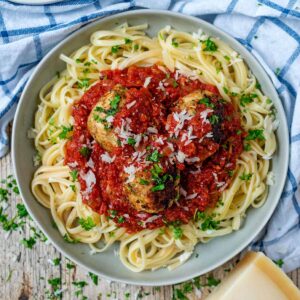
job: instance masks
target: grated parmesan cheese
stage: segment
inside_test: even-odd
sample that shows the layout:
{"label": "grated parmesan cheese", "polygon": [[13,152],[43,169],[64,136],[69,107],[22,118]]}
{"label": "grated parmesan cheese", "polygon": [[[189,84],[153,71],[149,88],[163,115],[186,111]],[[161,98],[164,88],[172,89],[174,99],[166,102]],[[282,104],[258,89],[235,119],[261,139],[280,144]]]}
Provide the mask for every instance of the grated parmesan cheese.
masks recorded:
{"label": "grated parmesan cheese", "polygon": [[34,139],[36,137],[37,133],[36,129],[32,128],[30,128],[27,132],[27,137],[30,139]]}
{"label": "grated parmesan cheese", "polygon": [[194,194],[191,194],[185,197],[186,200],[190,200],[196,198],[198,194],[196,193],[192,193]]}
{"label": "grated parmesan cheese", "polygon": [[185,121],[191,120],[194,117],[190,115],[189,114],[186,110],[184,110],[179,113],[175,112],[174,111],[173,116],[174,120],[178,123],[175,128],[174,131],[174,133],[176,137],[178,136],[181,129],[183,128]]}
{"label": "grated parmesan cheese", "polygon": [[275,176],[273,172],[271,170],[267,175],[267,177],[266,184],[271,186],[275,184]]}
{"label": "grated parmesan cheese", "polygon": [[147,77],[145,80],[144,84],[143,85],[144,88],[147,88],[151,81],[152,77]]}
{"label": "grated parmesan cheese", "polygon": [[162,91],[165,92],[165,88],[163,83],[161,80],[159,83],[159,87],[158,85],[157,89]]}
{"label": "grated parmesan cheese", "polygon": [[124,167],[124,172],[129,175],[129,176],[126,182],[124,183],[129,183],[133,181],[135,177],[135,174],[137,170],[135,166],[133,165],[131,165],[127,167]]}
{"label": "grated parmesan cheese", "polygon": [[190,158],[187,158],[185,159],[187,163],[194,163],[200,161],[200,158],[198,157],[194,157]]}
{"label": "grated parmesan cheese", "polygon": [[178,151],[177,155],[176,156],[176,157],[178,161],[178,162],[183,163],[186,157],[186,156],[182,151]]}
{"label": "grated parmesan cheese", "polygon": [[208,114],[213,112],[213,110],[209,109],[207,109],[205,110],[200,113],[200,117],[203,119],[203,123],[209,123],[209,122],[208,118],[207,120]]}
{"label": "grated parmesan cheese", "polygon": [[93,168],[94,168],[94,162],[91,157],[90,158],[86,164],[88,167]]}
{"label": "grated parmesan cheese", "polygon": [[160,135],[160,137],[156,139],[156,142],[159,144],[163,145],[164,143],[163,139]]}
{"label": "grated parmesan cheese", "polygon": [[136,104],[136,100],[133,101],[126,105],[127,109],[130,109],[132,107]]}
{"label": "grated parmesan cheese", "polygon": [[147,130],[147,132],[155,134],[159,133],[158,132],[157,128],[153,127],[148,127]]}
{"label": "grated parmesan cheese", "polygon": [[72,163],[68,163],[68,166],[72,168],[76,168],[78,165],[78,163],[76,162],[70,162]]}
{"label": "grated parmesan cheese", "polygon": [[109,116],[105,118],[107,119],[106,120],[108,123],[112,123],[114,119],[114,116]]}
{"label": "grated parmesan cheese", "polygon": [[181,186],[180,188],[180,194],[184,196],[185,198],[187,195],[187,191],[185,191]]}
{"label": "grated parmesan cheese", "polygon": [[81,170],[80,174],[81,178],[86,182],[86,193],[88,193],[88,194],[92,192],[92,189],[96,182],[96,178],[95,175],[92,170],[89,170],[85,175]]}
{"label": "grated parmesan cheese", "polygon": [[110,157],[110,154],[109,156],[108,152],[103,153],[105,154],[101,154],[101,159],[102,161],[110,164],[111,163],[115,160],[116,156]]}
{"label": "grated parmesan cheese", "polygon": [[185,252],[178,257],[180,262],[182,263],[186,261],[192,254],[194,252]]}

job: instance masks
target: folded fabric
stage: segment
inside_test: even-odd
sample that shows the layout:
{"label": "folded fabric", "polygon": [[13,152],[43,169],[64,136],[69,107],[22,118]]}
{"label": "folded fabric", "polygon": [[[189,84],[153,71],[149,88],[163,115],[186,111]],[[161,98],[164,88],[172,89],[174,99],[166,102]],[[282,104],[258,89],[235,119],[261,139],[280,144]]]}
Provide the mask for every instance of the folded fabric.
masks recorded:
{"label": "folded fabric", "polygon": [[51,48],[75,30],[96,19],[112,14],[135,8],[146,8],[170,10],[196,16],[210,21],[236,38],[251,51],[261,63],[271,78],[282,101],[289,124],[291,149],[288,176],[280,202],[262,237],[257,241],[251,244],[252,248],[262,250],[273,259],[284,259],[284,270],[289,271],[300,266],[300,197],[298,186],[300,175],[300,118],[296,118],[300,111],[300,101],[299,96],[300,80],[300,3],[295,0],[279,0],[275,1],[263,0],[256,1],[240,0],[209,0],[179,1],[171,0],[149,1],[143,0],[129,1],[107,0],[98,1],[94,0],[77,0],[63,1],[50,5],[31,6],[14,4],[4,0],[0,0],[0,116],[0,157],[5,155],[8,151],[9,140],[6,130],[8,124],[13,118],[18,100],[26,82],[36,65]]}

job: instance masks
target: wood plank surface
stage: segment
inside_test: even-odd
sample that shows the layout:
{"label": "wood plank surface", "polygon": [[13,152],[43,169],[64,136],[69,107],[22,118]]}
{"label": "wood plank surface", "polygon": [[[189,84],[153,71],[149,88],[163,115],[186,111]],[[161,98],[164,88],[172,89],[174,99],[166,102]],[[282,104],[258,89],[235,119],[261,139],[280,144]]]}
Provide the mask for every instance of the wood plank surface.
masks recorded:
{"label": "wood plank surface", "polygon": [[[98,285],[95,285],[89,275],[87,270],[78,266],[73,266],[71,262],[60,254],[50,243],[38,241],[31,250],[27,248],[19,242],[24,238],[28,239],[30,234],[30,227],[28,223],[21,232],[17,230],[8,236],[7,232],[0,230],[0,300],[54,299],[51,296],[52,288],[48,281],[52,279],[61,278],[61,284],[59,284],[57,289],[62,291],[62,299],[70,300],[77,299],[89,299],[93,300],[102,299],[143,299],[147,300],[196,299],[204,298],[210,292],[210,287],[204,287],[201,292],[197,287],[197,282],[190,282],[172,286],[158,287],[151,287],[133,286],[111,282],[98,278]],[[239,255],[229,262],[215,270],[215,271],[200,278],[200,283],[206,283],[209,275],[216,279],[222,279],[235,264],[239,258]],[[0,160],[0,178],[5,179],[12,174],[11,156],[9,155]],[[21,203],[21,199],[17,194],[13,193],[9,198],[9,205],[5,211],[7,215],[11,216],[15,215],[17,203]],[[288,274],[295,284],[300,288],[300,268]],[[52,260],[59,258],[61,261],[56,265],[52,265]]]}

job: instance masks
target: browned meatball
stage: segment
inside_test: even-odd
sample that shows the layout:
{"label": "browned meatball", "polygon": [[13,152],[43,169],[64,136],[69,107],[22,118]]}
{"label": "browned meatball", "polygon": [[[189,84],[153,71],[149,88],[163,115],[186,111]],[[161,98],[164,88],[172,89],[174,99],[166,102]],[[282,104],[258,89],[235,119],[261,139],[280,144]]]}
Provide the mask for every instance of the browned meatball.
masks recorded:
{"label": "browned meatball", "polygon": [[100,98],[98,103],[94,107],[91,112],[88,118],[88,129],[93,138],[106,150],[110,153],[117,145],[117,138],[115,134],[112,129],[111,123],[117,110],[123,106],[125,102],[125,91],[123,87],[117,84],[114,89],[110,91]]}
{"label": "browned meatball", "polygon": [[[140,170],[135,173],[134,179],[130,182],[124,184],[124,191],[126,196],[128,200],[131,204],[136,210],[151,213],[157,213],[171,206],[174,201],[179,198],[179,172],[172,164],[167,168],[165,172],[163,171],[156,176],[161,179],[154,180],[153,170],[156,169],[157,174],[157,167],[153,166]],[[160,184],[157,182],[161,180]]]}

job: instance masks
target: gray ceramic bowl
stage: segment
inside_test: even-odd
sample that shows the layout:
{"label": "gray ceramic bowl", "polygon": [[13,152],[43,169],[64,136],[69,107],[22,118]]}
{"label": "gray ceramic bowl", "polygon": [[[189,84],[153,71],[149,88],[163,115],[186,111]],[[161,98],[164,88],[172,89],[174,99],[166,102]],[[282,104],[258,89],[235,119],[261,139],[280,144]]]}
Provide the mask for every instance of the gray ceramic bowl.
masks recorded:
{"label": "gray ceramic bowl", "polygon": [[[279,98],[269,78],[262,67],[246,49],[234,39],[210,24],[196,18],[170,12],[149,10],[136,10],[104,18],[89,25],[76,32],[54,48],[39,64],[32,75],[24,90],[20,100],[14,121],[12,142],[13,148],[13,158],[15,173],[22,197],[31,215],[56,248],[69,258],[93,272],[108,279],[132,284],[145,285],[167,285],[184,281],[212,270],[229,260],[247,246],[263,228],[271,216],[278,202],[284,185],[287,169],[289,148],[287,124],[284,112]],[[116,22],[120,23],[126,21],[133,25],[147,22],[150,26],[148,33],[152,36],[161,28],[168,24],[177,29],[185,31],[195,31],[200,27],[209,34],[220,38],[227,43],[243,57],[261,84],[264,92],[273,100],[278,112],[277,116],[280,122],[277,132],[278,148],[273,160],[272,169],[276,178],[276,184],[271,187],[266,203],[260,209],[250,209],[243,227],[239,231],[226,236],[217,238],[206,244],[198,244],[194,252],[199,254],[198,259],[194,255],[183,265],[171,272],[166,269],[161,269],[153,272],[147,271],[139,273],[135,273],[128,271],[114,254],[113,249],[99,255],[90,255],[88,246],[81,244],[69,244],[65,242],[59,233],[51,224],[51,216],[48,210],[41,206],[35,199],[30,189],[30,184],[35,168],[31,160],[35,151],[32,141],[27,138],[27,130],[33,126],[34,115],[37,108],[39,89],[59,71],[65,69],[65,64],[59,58],[60,53],[70,54],[76,49],[89,42],[90,35],[95,31],[101,29],[106,29],[114,27]]]}

